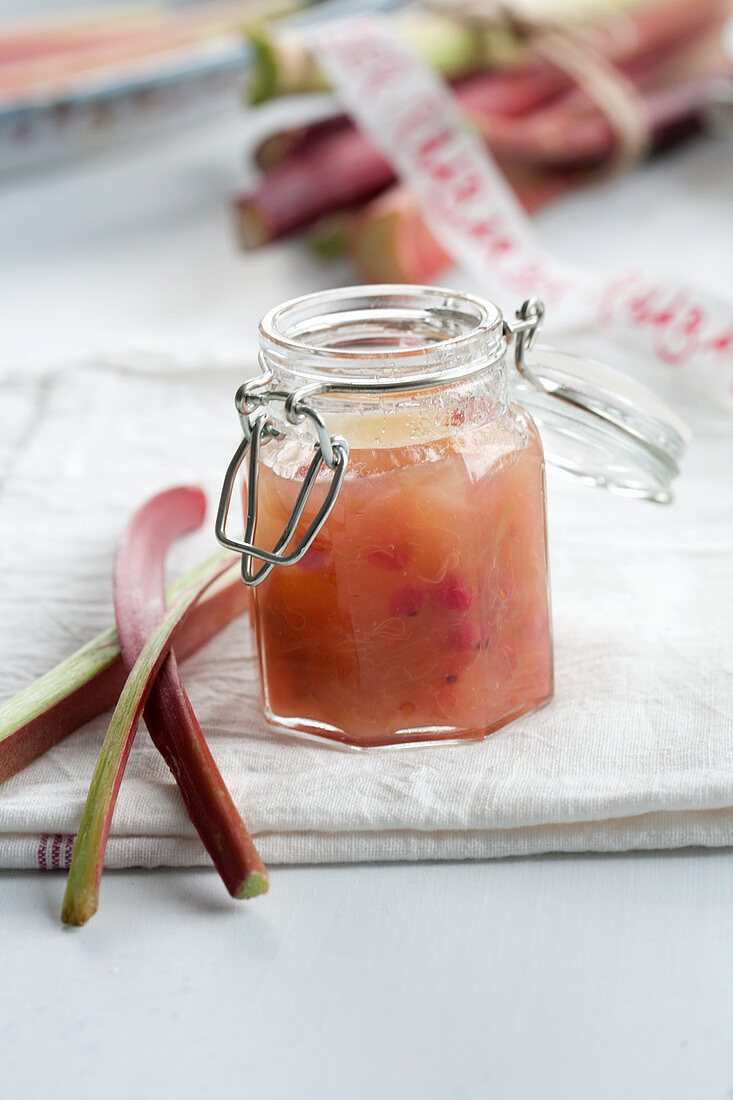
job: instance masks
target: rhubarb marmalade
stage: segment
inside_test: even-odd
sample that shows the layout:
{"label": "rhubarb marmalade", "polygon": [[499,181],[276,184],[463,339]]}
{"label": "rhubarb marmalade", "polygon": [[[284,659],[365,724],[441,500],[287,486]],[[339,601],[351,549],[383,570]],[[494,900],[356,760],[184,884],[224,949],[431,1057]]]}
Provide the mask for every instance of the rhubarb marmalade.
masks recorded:
{"label": "rhubarb marmalade", "polygon": [[[286,566],[276,565],[253,590],[253,614],[266,716],[272,725],[360,747],[481,738],[546,701],[552,694],[552,656],[545,531],[544,461],[538,432],[527,413],[508,403],[500,313],[479,299],[435,290],[381,287],[310,296],[275,310],[262,324],[261,339],[269,389],[285,395],[309,386],[309,400],[329,429],[349,442],[348,464],[331,512],[301,559]],[[273,429],[260,448],[255,537],[260,548],[273,549],[291,516],[315,451],[311,423],[294,425],[281,404],[267,407]],[[293,538],[303,536],[324,502],[333,472],[322,465]]]}

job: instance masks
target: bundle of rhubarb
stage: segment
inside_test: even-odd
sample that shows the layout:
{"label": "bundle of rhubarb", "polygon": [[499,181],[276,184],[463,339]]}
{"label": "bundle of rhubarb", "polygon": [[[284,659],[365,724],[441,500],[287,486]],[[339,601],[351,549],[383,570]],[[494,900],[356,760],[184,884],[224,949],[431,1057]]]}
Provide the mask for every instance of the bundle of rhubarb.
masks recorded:
{"label": "bundle of rhubarb", "polygon": [[[525,6],[516,17],[503,6],[455,0],[432,0],[440,12],[419,8],[392,15],[395,33],[450,81],[466,118],[491,151],[525,209],[532,212],[559,195],[643,156],[653,155],[703,130],[718,81],[726,66],[721,47],[721,31],[730,10],[726,0],[581,0],[563,13],[553,6],[551,27],[541,21],[548,4],[527,15]],[[453,263],[428,230],[410,193],[396,183],[391,166],[344,113],[337,113],[291,129],[277,129],[259,142],[252,155],[261,174],[255,187],[235,197],[240,240],[247,250],[304,230],[325,255],[346,250],[361,277],[371,282],[431,282]],[[257,57],[249,91],[252,105],[286,95],[313,98],[328,87],[306,43],[273,28],[261,28],[251,36]],[[610,76],[634,111],[632,148],[615,106],[603,92]],[[604,72],[603,82],[591,79],[598,68]]]}
{"label": "bundle of rhubarb", "polygon": [[187,657],[244,610],[246,591],[239,578],[235,555],[219,553],[166,593],[163,586],[164,559],[168,546],[177,537],[202,525],[206,500],[199,488],[176,488],[153,498],[136,513],[119,543],[114,572],[115,627],[96,638],[0,708],[0,782],[21,770],[47,749],[103,711],[115,708],[94,774],[73,849],[62,916],[65,923],[83,924],[96,912],[106,844],[119,788],[140,720],[143,716],[152,740],[173,773],[189,815],[232,897],[250,898],[268,890],[268,875],[211,755],[181,681],[172,645],[180,659]]}

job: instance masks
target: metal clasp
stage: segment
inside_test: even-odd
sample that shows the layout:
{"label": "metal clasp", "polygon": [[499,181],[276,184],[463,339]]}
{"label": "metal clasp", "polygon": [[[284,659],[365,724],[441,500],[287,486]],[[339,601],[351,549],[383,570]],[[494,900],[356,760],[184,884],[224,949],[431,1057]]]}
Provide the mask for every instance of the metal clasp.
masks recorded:
{"label": "metal clasp", "polygon": [[518,372],[529,380],[538,388],[542,388],[541,384],[532,373],[528,367],[525,359],[526,352],[532,349],[544,319],[545,313],[544,303],[537,296],[525,300],[515,315],[516,319],[514,323],[504,322],[504,333],[508,343],[514,340],[514,363]]}
{"label": "metal clasp", "polygon": [[[301,391],[286,392],[266,389],[273,377],[270,372],[241,385],[234,400],[244,435],[226,471],[215,523],[216,537],[223,546],[242,555],[242,580],[247,586],[254,587],[261,583],[277,564],[284,566],[295,564],[302,559],[330,514],[342,484],[348,462],[349,446],[343,437],[329,434],[323,417],[304,400]],[[255,545],[253,541],[256,527],[260,448],[262,441],[283,435],[266,415],[266,405],[277,401],[284,403],[287,420],[294,425],[308,419],[313,424],[317,436],[313,456],[289,518],[274,547],[269,551]],[[248,454],[246,522],[243,541],[232,539],[225,530],[233,491],[239,470]],[[322,465],[332,469],[331,481],[321,507],[295,548],[288,553],[287,548],[304,511]],[[258,569],[253,569],[252,558],[264,562]]]}

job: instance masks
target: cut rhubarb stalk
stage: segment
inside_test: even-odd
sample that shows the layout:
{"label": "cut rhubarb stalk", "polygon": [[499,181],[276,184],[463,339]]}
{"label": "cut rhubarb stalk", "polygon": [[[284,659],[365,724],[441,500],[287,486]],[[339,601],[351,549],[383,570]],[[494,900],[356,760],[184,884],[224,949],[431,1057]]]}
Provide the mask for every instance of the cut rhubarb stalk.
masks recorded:
{"label": "cut rhubarb stalk", "polygon": [[[312,225],[322,218],[370,199],[394,182],[394,171],[378,150],[350,123],[315,131],[312,139],[302,140],[296,151],[272,168],[253,191],[238,196],[235,203],[240,241],[244,249],[257,249],[270,241]],[[512,115],[543,102],[567,81],[546,66],[539,74],[534,71],[478,78],[456,87],[457,97],[466,114],[478,124],[488,114]]]}
{"label": "cut rhubarb stalk", "polygon": [[[411,193],[401,187],[393,187],[365,206],[353,216],[348,228],[349,256],[365,282],[399,282],[430,283],[454,263],[434,237],[422,218],[416,202]],[[506,175],[522,205],[529,214],[584,180],[580,173],[560,172],[543,174],[515,171]]]}
{"label": "cut rhubarb stalk", "polygon": [[[180,678],[174,653],[169,653],[151,690],[144,712],[144,719],[152,740],[175,776],[190,817],[232,897],[251,897],[267,888],[267,872],[215,764]],[[206,505],[204,493],[194,489],[176,489],[155,496],[136,513],[121,539],[116,558],[114,580],[116,620],[124,664],[130,671],[148,639],[165,612],[164,559],[171,538],[202,524]]]}
{"label": "cut rhubarb stalk", "polygon": [[241,243],[244,248],[251,249],[315,223],[318,219],[333,212],[370,199],[394,180],[391,166],[361,133],[352,128],[347,128],[319,141],[300,155],[288,160],[268,174],[254,192],[236,199]]}
{"label": "cut rhubarb stalk", "polygon": [[[534,109],[568,86],[568,77],[549,65],[537,65],[506,73],[483,74],[461,81],[454,85],[454,91],[466,113],[480,116],[487,113],[515,116]],[[337,114],[307,125],[288,130],[277,130],[264,137],[253,153],[254,164],[264,173],[270,173],[288,161],[295,161],[325,139],[355,128],[347,115]]]}
{"label": "cut rhubarb stalk", "polygon": [[[573,168],[597,166],[607,162],[617,148],[618,138],[607,116],[587,99],[574,92],[566,95],[548,107],[523,120],[521,127],[512,125],[505,119],[496,118],[482,120],[481,135],[501,163],[554,168]],[[711,100],[713,89],[709,79],[696,78],[673,87],[647,91],[639,95],[639,107],[648,129],[650,150],[665,144],[669,132],[703,115]]]}
{"label": "cut rhubarb stalk", "polygon": [[[631,0],[617,0],[612,6],[588,12],[588,17],[567,20],[571,29],[584,35],[592,47],[622,69],[630,57],[642,52],[658,53],[683,36],[694,34],[703,19],[727,19],[728,0],[658,0],[642,3]],[[484,70],[501,71],[527,64],[532,55],[525,36],[508,32],[500,17],[494,26],[487,22],[479,32],[469,19],[457,21],[439,17],[418,8],[390,17],[392,26],[398,36],[430,66],[452,81]],[[276,26],[261,27],[255,32],[249,30],[255,52],[251,75],[250,102],[260,103],[274,96],[325,90],[328,85],[304,39],[291,28],[286,33]]]}
{"label": "cut rhubarb stalk", "polygon": [[[25,689],[0,706],[0,783],[21,771],[48,749],[93,718],[114,707],[125,681],[125,671],[116,630],[110,629],[99,635]],[[190,656],[231,621],[246,610],[248,594],[237,575],[226,573],[193,608],[176,637],[176,655],[180,661]],[[192,574],[168,589],[169,602],[193,578]],[[206,564],[234,562],[235,556],[220,552]]]}
{"label": "cut rhubarb stalk", "polygon": [[267,173],[294,156],[300,155],[304,150],[314,145],[320,140],[348,127],[350,124],[347,115],[339,114],[297,128],[285,130],[275,130],[262,139],[253,151],[252,158],[256,166],[263,172]]}
{"label": "cut rhubarb stalk", "polygon": [[180,590],[143,649],[126,681],[114,712],[93,777],[74,846],[62,912],[64,923],[83,924],[96,912],[99,887],[107,838],[122,774],[148,694],[182,624],[195,604],[209,587],[233,567],[229,558],[225,562],[209,563],[194,573]]}
{"label": "cut rhubarb stalk", "polygon": [[[247,34],[254,55],[250,73],[248,95],[250,103],[257,104],[276,96],[325,90],[328,85],[311,54],[297,34],[262,24],[255,26],[247,26]],[[452,77],[458,77],[482,68],[486,61],[485,36],[478,34],[470,24],[446,19],[423,10],[417,13],[409,12],[391,18],[395,31],[432,67]]]}

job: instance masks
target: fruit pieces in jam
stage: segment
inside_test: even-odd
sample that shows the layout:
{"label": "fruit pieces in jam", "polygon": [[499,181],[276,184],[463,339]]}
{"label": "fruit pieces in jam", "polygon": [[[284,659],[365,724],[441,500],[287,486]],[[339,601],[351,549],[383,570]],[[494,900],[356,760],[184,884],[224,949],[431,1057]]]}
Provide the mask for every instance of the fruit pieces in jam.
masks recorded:
{"label": "fruit pieces in jam", "polygon": [[[330,517],[300,564],[276,568],[254,593],[253,608],[259,649],[266,716],[275,724],[360,747],[432,741],[481,738],[546,701],[552,693],[551,632],[547,580],[543,455],[536,429],[520,412],[510,410],[514,430],[507,436],[504,420],[420,444],[351,450],[345,481]],[[273,546],[289,516],[303,477],[303,448],[298,465],[287,454],[289,444],[268,443],[260,475],[257,542]],[[302,532],[322,500],[329,473],[325,470],[298,530]]]}

